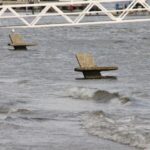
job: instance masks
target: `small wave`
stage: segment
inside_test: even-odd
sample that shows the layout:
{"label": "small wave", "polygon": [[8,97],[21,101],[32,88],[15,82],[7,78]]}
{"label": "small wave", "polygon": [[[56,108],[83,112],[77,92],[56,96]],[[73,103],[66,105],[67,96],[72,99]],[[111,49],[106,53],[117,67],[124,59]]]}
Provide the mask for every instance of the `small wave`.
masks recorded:
{"label": "small wave", "polygon": [[117,44],[120,43],[125,43],[125,41],[123,40],[116,40],[113,42]]}
{"label": "small wave", "polygon": [[119,101],[123,104],[124,104],[130,101],[130,98],[129,97],[125,97],[118,95],[120,94],[116,92],[112,93],[108,92],[108,91],[93,89],[88,88],[74,87],[76,88],[72,88],[67,91],[67,96],[75,99],[88,100],[95,100],[99,102],[105,103],[110,101],[114,99],[120,100]]}
{"label": "small wave", "polygon": [[141,119],[136,116],[126,116],[122,117],[109,115],[101,111],[97,111],[99,112],[94,112],[87,114],[83,116],[83,125],[88,132],[89,133],[93,135],[95,135],[105,139],[107,139],[118,142],[123,144],[127,144],[131,146],[134,146],[139,148],[143,148],[147,150],[150,144],[150,122],[148,119],[147,122],[145,122]]}
{"label": "small wave", "polygon": [[21,108],[23,109],[19,108],[21,109],[16,109],[12,110],[12,113],[30,113],[31,111],[32,110]]}
{"label": "small wave", "polygon": [[26,114],[30,113],[30,110],[24,109],[17,109],[6,107],[0,107],[0,119],[5,120],[9,120],[13,118],[11,117],[15,114]]}
{"label": "small wave", "polygon": [[9,113],[10,109],[10,108],[5,106],[1,106],[0,109],[0,119],[2,120],[6,119]]}
{"label": "small wave", "polygon": [[13,83],[24,84],[28,83],[28,80],[24,80],[12,79],[7,79],[3,78],[5,79],[0,79],[0,83]]}
{"label": "small wave", "polygon": [[16,83],[20,84],[24,84],[28,83],[28,80],[20,80]]}
{"label": "small wave", "polygon": [[51,120],[50,119],[45,117],[45,118],[36,117],[28,116],[7,116],[5,119],[5,120],[10,121],[14,120],[12,121],[20,119],[26,121],[24,120],[29,121],[35,121],[39,122]]}
{"label": "small wave", "polygon": [[0,106],[0,114],[3,113],[1,114],[8,113],[10,110],[10,108],[5,106]]}
{"label": "small wave", "polygon": [[18,81],[18,79],[9,79],[5,78],[7,79],[3,78],[5,79],[0,79],[0,83],[14,83]]}
{"label": "small wave", "polygon": [[143,40],[149,40],[149,37],[142,37]]}
{"label": "small wave", "polygon": [[0,120],[4,120],[7,119],[7,114],[0,114]]}
{"label": "small wave", "polygon": [[12,109],[6,117],[5,120],[9,120],[9,121],[21,119],[21,120],[32,121],[45,121],[56,118],[58,115],[59,114],[51,113],[50,113],[46,111],[32,110],[23,108],[20,108],[16,109]]}
{"label": "small wave", "polygon": [[66,91],[67,96],[75,99],[84,99],[82,100],[86,99],[87,100],[92,98],[93,96],[94,91],[91,89],[85,88],[81,88],[75,87],[73,88],[72,88]]}
{"label": "small wave", "polygon": [[117,93],[110,93],[106,91],[101,91],[99,90],[95,92],[94,93],[92,98],[95,100],[103,102],[106,102],[110,100],[115,98],[119,98],[119,94]]}

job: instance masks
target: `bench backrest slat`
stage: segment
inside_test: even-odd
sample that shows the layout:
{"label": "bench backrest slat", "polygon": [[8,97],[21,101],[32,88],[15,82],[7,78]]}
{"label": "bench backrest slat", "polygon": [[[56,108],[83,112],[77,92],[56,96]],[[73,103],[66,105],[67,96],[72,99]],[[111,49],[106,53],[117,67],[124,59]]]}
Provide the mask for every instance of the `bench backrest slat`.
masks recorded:
{"label": "bench backrest slat", "polygon": [[82,67],[88,67],[86,68],[91,67],[95,67],[96,65],[93,58],[92,54],[88,53],[78,53],[77,52],[76,57],[81,68]]}
{"label": "bench backrest slat", "polygon": [[13,45],[14,43],[14,45],[17,44],[15,45],[20,44],[25,44],[25,42],[23,40],[22,36],[20,34],[16,34],[12,33],[14,34],[10,34],[10,39]]}

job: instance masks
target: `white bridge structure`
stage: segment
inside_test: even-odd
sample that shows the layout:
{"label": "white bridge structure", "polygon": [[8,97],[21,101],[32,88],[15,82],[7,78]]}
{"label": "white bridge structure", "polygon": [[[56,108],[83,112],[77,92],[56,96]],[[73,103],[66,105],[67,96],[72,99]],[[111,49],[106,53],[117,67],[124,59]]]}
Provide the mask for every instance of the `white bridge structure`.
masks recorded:
{"label": "white bridge structure", "polygon": [[[0,28],[32,28],[45,27],[68,26],[90,25],[105,24],[116,23],[133,22],[137,22],[150,21],[150,6],[148,1],[142,0],[90,0],[86,1],[81,1],[59,2],[40,3],[34,4],[28,4],[6,5],[1,5],[0,8]],[[118,5],[120,7],[114,7]],[[138,4],[141,7],[137,7]]]}

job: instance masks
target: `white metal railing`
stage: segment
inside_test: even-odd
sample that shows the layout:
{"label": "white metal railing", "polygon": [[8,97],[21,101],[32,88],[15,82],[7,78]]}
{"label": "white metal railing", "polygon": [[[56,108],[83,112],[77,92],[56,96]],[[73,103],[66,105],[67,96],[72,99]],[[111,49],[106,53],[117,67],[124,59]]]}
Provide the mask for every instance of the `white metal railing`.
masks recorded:
{"label": "white metal railing", "polygon": [[[60,2],[46,3],[32,4],[28,4],[8,5],[4,5],[0,6],[0,28],[30,28],[45,27],[66,26],[70,26],[87,25],[116,23],[133,22],[137,22],[150,21],[150,6],[147,1],[141,0],[94,0],[96,1],[91,0],[89,1],[82,1]],[[129,4],[125,8],[116,10],[114,7],[116,3],[127,3]],[[82,9],[71,9],[65,10],[64,6],[68,8],[71,7],[73,8],[76,7],[82,7]],[[135,8],[136,4],[140,4],[143,8]],[[89,15],[98,15],[95,20],[94,17],[89,17]],[[143,15],[137,15],[137,11],[138,13],[141,12],[145,14]],[[96,8],[96,11],[91,9]],[[89,19],[92,18],[92,20]]]}

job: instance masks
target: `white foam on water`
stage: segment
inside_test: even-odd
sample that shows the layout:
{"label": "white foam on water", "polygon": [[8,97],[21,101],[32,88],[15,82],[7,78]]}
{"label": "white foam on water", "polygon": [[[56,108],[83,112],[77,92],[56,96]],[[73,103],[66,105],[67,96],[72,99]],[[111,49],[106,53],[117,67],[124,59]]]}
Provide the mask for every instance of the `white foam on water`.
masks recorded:
{"label": "white foam on water", "polygon": [[130,101],[130,98],[128,97],[120,96],[120,94],[115,92],[114,93],[104,90],[95,89],[89,88],[78,87],[75,87],[71,88],[67,90],[66,89],[66,94],[64,94],[68,97],[70,97],[74,99],[87,100],[96,100],[96,101],[104,103],[109,102],[114,105],[117,105],[124,104]]}
{"label": "white foam on water", "polygon": [[0,120],[5,120],[7,118],[7,114],[0,114]]}
{"label": "white foam on water", "polygon": [[89,133],[93,135],[99,136],[99,137],[117,142],[124,144],[129,144],[127,145],[134,146],[140,148],[144,148],[147,150],[149,150],[150,140],[150,122],[148,119],[144,121],[137,116],[121,116],[117,115],[117,116],[110,114],[112,115],[106,115],[102,112],[93,112],[95,113],[90,113],[84,116],[83,119],[83,125],[88,132]]}
{"label": "white foam on water", "polygon": [[66,93],[67,96],[70,97],[77,99],[87,99],[85,100],[90,99],[93,97],[95,91],[93,89],[85,88],[74,87],[72,88],[67,90]]}
{"label": "white foam on water", "polygon": [[143,150],[150,150],[150,144],[147,144],[146,148]]}

